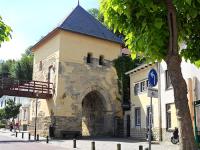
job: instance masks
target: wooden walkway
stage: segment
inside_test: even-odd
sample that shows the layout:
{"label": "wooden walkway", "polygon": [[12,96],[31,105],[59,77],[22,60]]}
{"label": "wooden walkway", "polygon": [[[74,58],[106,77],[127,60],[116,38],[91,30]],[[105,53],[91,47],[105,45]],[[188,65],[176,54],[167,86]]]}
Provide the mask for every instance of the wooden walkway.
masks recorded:
{"label": "wooden walkway", "polygon": [[5,96],[3,95],[11,96],[24,97],[33,98],[48,99],[52,98],[52,86],[53,84],[48,82],[36,81],[22,81],[11,78],[0,78],[0,97]]}

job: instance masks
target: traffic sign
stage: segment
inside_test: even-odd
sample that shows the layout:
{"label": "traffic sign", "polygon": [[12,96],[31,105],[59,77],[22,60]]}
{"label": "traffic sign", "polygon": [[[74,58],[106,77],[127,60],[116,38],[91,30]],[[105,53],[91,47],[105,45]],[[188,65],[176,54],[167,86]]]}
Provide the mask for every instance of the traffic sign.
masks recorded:
{"label": "traffic sign", "polygon": [[148,92],[147,93],[148,97],[158,98],[158,89],[153,88],[149,87],[148,88]]}
{"label": "traffic sign", "polygon": [[148,74],[148,78],[149,86],[152,87],[156,86],[157,85],[158,77],[157,73],[155,69],[151,69]]}

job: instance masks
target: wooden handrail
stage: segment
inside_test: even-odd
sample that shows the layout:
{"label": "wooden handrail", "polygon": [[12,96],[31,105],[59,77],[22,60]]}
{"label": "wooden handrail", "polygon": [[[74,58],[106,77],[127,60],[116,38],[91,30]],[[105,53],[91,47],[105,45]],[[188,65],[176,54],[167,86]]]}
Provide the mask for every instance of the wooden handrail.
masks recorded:
{"label": "wooden handrail", "polygon": [[53,83],[40,81],[33,81],[17,80],[13,78],[0,78],[0,89],[5,90],[8,92],[9,91],[29,92],[37,94],[36,93],[36,91],[39,95],[40,93],[43,94],[48,94],[52,95],[52,89]]}

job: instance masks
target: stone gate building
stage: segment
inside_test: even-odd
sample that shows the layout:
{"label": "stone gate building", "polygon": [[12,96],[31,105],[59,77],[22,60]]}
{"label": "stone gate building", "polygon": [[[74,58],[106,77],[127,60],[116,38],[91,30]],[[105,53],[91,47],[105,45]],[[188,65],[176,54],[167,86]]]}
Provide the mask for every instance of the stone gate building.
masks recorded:
{"label": "stone gate building", "polygon": [[[117,129],[114,118],[118,117],[122,117],[122,113],[120,101],[120,95],[118,94],[117,75],[112,63],[112,60],[116,59],[120,54],[122,41],[117,37],[80,6],[78,5],[64,21],[63,23],[48,34],[46,36],[33,46],[32,50],[34,54],[34,61],[33,80],[45,81],[49,81],[53,83],[53,99],[38,99],[38,109],[37,132],[41,135],[47,135],[49,132],[49,126],[55,126],[55,135],[58,137],[62,136],[62,131],[80,131],[83,136],[113,135]],[[33,98],[31,108],[31,117],[32,119],[29,131],[34,131],[35,109],[35,100]]]}

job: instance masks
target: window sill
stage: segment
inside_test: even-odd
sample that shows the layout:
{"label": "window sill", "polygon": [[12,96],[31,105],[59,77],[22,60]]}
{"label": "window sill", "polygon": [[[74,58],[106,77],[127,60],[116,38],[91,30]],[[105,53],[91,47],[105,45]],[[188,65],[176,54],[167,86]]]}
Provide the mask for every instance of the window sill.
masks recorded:
{"label": "window sill", "polygon": [[139,92],[136,94],[133,95],[137,96],[138,96],[138,95],[147,93],[147,90],[143,90],[145,91]]}
{"label": "window sill", "polygon": [[175,130],[172,128],[167,128],[166,131],[169,132],[173,132]]}
{"label": "window sill", "polygon": [[165,91],[169,91],[173,89],[173,87],[171,86],[167,88],[165,88]]}

